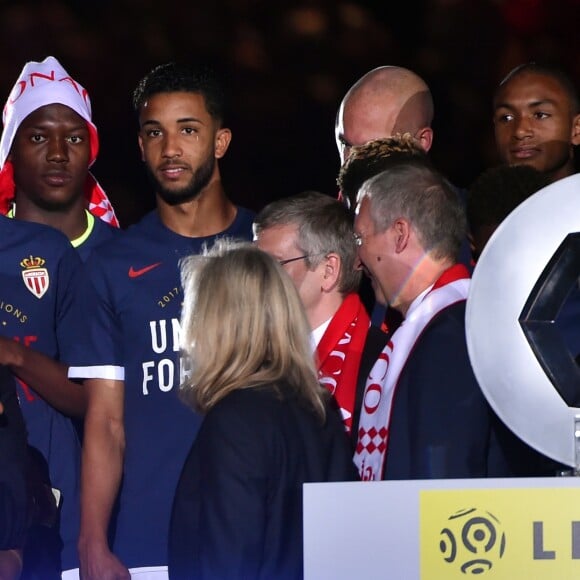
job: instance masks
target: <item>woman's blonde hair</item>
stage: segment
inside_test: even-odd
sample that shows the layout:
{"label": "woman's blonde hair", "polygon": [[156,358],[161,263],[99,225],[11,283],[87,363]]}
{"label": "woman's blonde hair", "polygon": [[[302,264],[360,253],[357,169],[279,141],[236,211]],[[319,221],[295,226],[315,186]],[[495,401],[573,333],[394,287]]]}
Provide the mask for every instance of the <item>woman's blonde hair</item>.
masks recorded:
{"label": "woman's blonde hair", "polygon": [[181,346],[191,371],[181,386],[182,398],[200,412],[206,412],[233,390],[286,382],[298,396],[323,419],[325,415],[325,399],[329,393],[319,384],[309,338],[310,329],[298,294],[291,280],[276,260],[249,243],[220,240],[209,251],[181,260],[181,271],[184,299],[181,321]]}

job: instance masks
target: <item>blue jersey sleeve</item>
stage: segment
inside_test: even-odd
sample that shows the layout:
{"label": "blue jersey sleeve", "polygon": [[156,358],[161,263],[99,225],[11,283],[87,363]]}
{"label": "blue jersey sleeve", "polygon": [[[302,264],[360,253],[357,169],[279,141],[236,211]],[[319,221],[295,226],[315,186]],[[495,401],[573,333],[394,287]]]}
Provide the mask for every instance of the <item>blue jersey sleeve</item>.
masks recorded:
{"label": "blue jersey sleeve", "polygon": [[117,319],[114,303],[112,288],[108,282],[104,264],[95,253],[88,261],[72,306],[72,315],[77,320],[78,334],[74,344],[70,345],[69,368],[69,378],[98,378],[120,380],[124,379],[121,327]]}

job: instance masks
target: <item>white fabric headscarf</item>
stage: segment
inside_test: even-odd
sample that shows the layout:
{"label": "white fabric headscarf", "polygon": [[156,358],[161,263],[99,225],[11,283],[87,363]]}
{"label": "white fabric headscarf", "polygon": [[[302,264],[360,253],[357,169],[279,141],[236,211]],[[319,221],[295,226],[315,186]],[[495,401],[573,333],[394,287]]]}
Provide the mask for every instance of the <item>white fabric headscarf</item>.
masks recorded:
{"label": "white fabric headscarf", "polygon": [[[8,97],[3,110],[3,132],[0,141],[0,212],[6,213],[14,196],[14,186],[12,164],[7,159],[19,126],[28,115],[41,107],[52,104],[62,104],[73,110],[87,122],[90,136],[90,157],[89,166],[93,164],[98,154],[99,142],[96,126],[92,123],[90,98],[85,88],[72,78],[54,57],[49,56],[41,62],[33,61],[26,63]],[[90,172],[84,189],[89,203],[89,212],[115,226],[119,225],[113,208],[104,191]]]}

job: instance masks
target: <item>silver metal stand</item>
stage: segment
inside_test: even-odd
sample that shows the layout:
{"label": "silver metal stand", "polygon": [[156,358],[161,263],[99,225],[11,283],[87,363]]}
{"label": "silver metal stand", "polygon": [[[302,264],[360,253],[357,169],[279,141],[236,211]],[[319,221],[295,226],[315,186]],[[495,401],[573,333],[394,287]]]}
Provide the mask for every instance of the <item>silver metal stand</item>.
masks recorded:
{"label": "silver metal stand", "polygon": [[574,445],[575,455],[574,453],[575,461],[575,466],[573,472],[574,476],[580,476],[580,415],[576,414],[574,418]]}
{"label": "silver metal stand", "polygon": [[580,476],[580,415],[576,414],[574,418],[574,452],[575,466],[573,469],[565,470],[561,470],[556,473],[557,476],[565,477]]}

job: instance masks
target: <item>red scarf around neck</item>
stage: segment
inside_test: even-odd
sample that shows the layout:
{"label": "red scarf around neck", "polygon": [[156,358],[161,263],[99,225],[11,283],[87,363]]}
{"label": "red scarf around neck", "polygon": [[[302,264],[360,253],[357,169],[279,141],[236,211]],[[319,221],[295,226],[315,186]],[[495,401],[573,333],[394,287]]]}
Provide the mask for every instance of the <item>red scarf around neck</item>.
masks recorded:
{"label": "red scarf around neck", "polygon": [[393,334],[372,368],[366,381],[358,433],[358,440],[354,460],[363,481],[382,479],[386,457],[388,453],[389,428],[395,392],[401,375],[418,341],[432,320],[442,311],[452,305],[467,299],[469,284],[469,271],[461,264],[456,264],[443,272],[430,290],[419,299],[418,297],[412,302],[403,322]]}
{"label": "red scarf around neck", "polygon": [[352,423],[358,374],[363,350],[370,323],[370,319],[357,293],[351,293],[345,298],[340,307],[331,320],[325,332],[318,345],[316,353],[318,364],[320,382],[333,394],[341,410],[346,431],[350,434]]}

